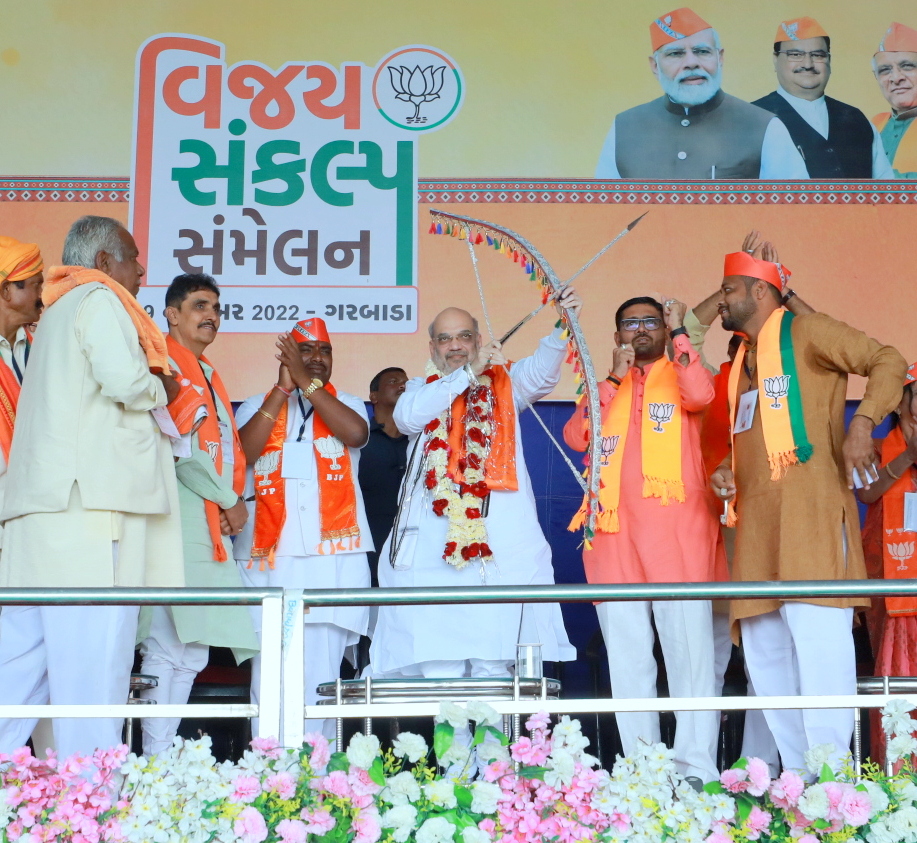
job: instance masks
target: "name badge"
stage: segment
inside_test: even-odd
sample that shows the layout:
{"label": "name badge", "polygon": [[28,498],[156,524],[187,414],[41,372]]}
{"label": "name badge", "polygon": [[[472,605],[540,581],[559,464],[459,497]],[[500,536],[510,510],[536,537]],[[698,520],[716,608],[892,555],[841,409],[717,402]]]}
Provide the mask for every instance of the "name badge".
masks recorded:
{"label": "name badge", "polygon": [[310,479],[314,477],[316,468],[314,450],[311,442],[287,442],[283,444],[282,467],[281,477],[295,479]]}
{"label": "name badge", "polygon": [[231,425],[223,422],[219,422],[221,437],[221,444],[223,464],[234,464],[234,445]]}
{"label": "name badge", "polygon": [[917,532],[917,493],[909,492],[904,495],[905,500],[904,515],[904,522],[903,526],[905,531],[913,532]]}
{"label": "name badge", "polygon": [[734,435],[743,432],[752,427],[753,420],[758,398],[758,390],[752,390],[743,394],[740,398],[735,418]]}

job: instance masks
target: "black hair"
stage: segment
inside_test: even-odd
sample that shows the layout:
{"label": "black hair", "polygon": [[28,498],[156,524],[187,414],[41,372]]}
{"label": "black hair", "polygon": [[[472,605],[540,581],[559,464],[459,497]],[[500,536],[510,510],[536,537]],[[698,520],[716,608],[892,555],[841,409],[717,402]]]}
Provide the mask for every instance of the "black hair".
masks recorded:
{"label": "black hair", "polygon": [[[781,52],[781,45],[785,43],[792,44],[792,41],[779,41],[774,43],[774,53],[777,54]],[[826,36],[820,36],[825,40],[826,46],[826,52],[830,53],[830,37]]]}
{"label": "black hair", "polygon": [[664,312],[662,304],[657,300],[651,297],[645,296],[640,296],[626,300],[617,310],[615,314],[615,324],[617,329],[620,330],[620,324],[622,315],[625,310],[635,305],[650,305],[656,308],[659,312],[660,316],[663,316]]}
{"label": "black hair", "polygon": [[220,297],[220,288],[210,275],[200,273],[198,274],[183,274],[175,277],[167,289],[165,297],[165,306],[179,308],[190,293],[202,290],[208,290]]}
{"label": "black hair", "polygon": [[388,373],[393,372],[400,372],[406,374],[402,368],[398,367],[388,367],[376,374],[370,382],[369,391],[374,392],[378,391],[382,377]]}

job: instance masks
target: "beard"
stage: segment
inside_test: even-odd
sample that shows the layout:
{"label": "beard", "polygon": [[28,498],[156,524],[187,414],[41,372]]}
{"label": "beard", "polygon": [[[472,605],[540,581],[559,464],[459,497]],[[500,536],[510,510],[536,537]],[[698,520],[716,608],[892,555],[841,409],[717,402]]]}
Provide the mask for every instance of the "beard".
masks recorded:
{"label": "beard", "polygon": [[[673,80],[657,70],[657,79],[664,92],[674,103],[688,107],[700,105],[708,101],[718,93],[721,87],[722,66],[718,65],[716,72],[712,75],[700,69],[685,71]],[[705,82],[698,84],[684,84],[683,79],[696,76],[705,76]]]}
{"label": "beard", "polygon": [[734,332],[743,330],[744,326],[755,311],[755,305],[750,295],[745,300],[740,303],[730,307],[728,313],[722,316],[721,320],[723,328],[728,331]]}

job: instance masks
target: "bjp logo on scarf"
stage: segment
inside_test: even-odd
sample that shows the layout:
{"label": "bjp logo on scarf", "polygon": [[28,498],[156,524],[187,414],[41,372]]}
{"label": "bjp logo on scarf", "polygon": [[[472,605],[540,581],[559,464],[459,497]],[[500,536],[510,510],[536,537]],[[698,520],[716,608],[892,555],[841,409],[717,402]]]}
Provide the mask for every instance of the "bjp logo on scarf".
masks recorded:
{"label": "bjp logo on scarf", "polygon": [[781,409],[782,405],[778,402],[780,398],[787,396],[790,375],[779,375],[781,376],[767,377],[764,378],[764,389],[767,396],[773,399],[773,403],[770,405],[772,409]]}
{"label": "bjp logo on scarf", "polygon": [[613,455],[617,447],[620,436],[618,435],[614,435],[610,436],[601,436],[601,466],[608,466],[610,458]]}
{"label": "bjp logo on scarf", "polygon": [[649,418],[657,424],[652,428],[654,432],[664,432],[663,425],[671,421],[674,413],[675,403],[661,403],[652,402],[648,404]]}
{"label": "bjp logo on scarf", "polygon": [[270,476],[278,470],[281,453],[280,451],[273,451],[262,455],[256,460],[253,471],[256,477],[264,478],[257,482],[258,486],[270,485]]}

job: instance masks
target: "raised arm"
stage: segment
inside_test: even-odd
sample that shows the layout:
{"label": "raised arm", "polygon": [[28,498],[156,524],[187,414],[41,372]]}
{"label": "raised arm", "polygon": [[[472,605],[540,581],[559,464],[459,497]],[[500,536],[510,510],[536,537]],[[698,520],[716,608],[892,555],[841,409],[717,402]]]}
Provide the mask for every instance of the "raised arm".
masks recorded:
{"label": "raised arm", "polygon": [[442,413],[450,406],[457,396],[466,390],[470,384],[468,375],[463,368],[459,368],[448,375],[430,383],[425,383],[423,378],[413,378],[406,383],[405,390],[396,403],[393,413],[393,419],[397,427],[403,434],[412,435],[420,432],[431,421]]}

